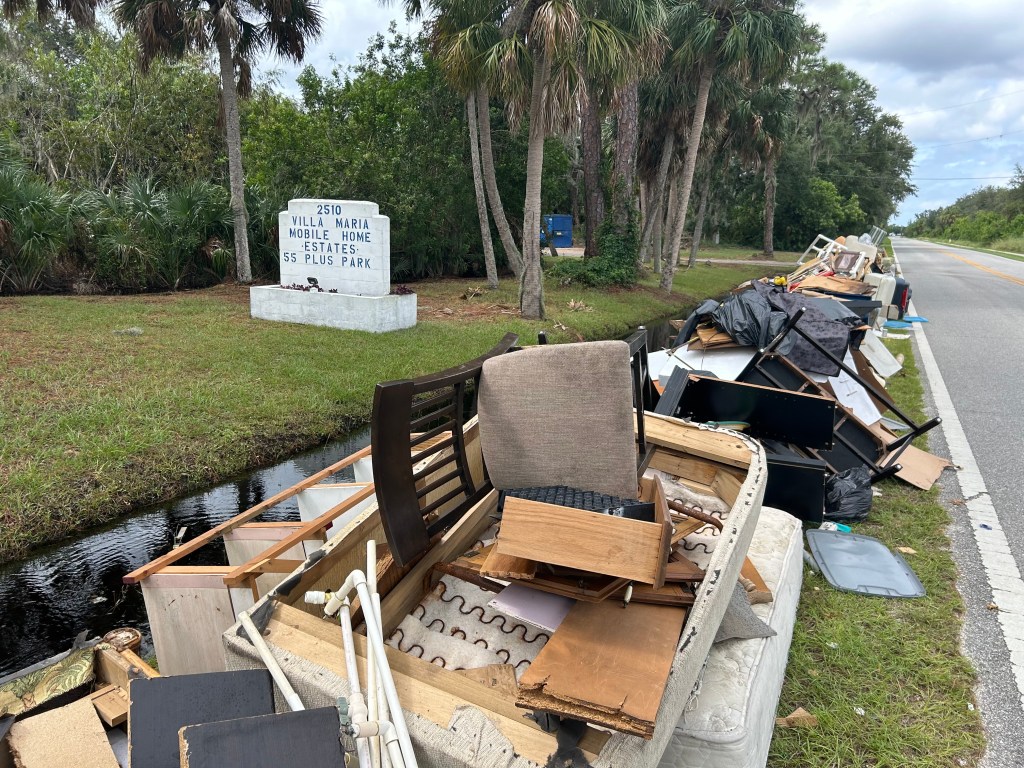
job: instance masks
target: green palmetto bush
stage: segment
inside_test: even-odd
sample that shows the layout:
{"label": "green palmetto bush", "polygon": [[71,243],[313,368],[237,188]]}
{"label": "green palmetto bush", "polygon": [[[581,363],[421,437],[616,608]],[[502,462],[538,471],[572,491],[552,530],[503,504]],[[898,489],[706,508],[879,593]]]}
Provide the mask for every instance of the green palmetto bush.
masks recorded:
{"label": "green palmetto bush", "polygon": [[27,171],[21,161],[12,150],[0,143],[0,292],[25,293],[37,291],[44,286],[46,278],[56,257],[66,245],[71,229],[72,202],[69,196],[53,189]]}
{"label": "green palmetto bush", "polygon": [[218,282],[227,277],[230,268],[223,256],[231,228],[231,215],[226,189],[206,181],[197,181],[167,190],[150,178],[135,178],[108,194],[90,193],[89,214],[96,237],[97,253],[96,278],[104,286],[118,290],[170,290]]}

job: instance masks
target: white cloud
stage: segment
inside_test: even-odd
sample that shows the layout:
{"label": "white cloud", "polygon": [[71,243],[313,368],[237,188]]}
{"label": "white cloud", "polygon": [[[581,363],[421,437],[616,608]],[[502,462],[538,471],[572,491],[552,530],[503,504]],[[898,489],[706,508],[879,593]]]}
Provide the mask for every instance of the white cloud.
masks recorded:
{"label": "white cloud", "polygon": [[[983,185],[1005,185],[1007,179],[982,177],[1009,177],[1018,161],[1024,165],[1024,132],[1024,107],[1024,19],[1018,0],[978,0],[968,3],[945,0],[807,0],[802,11],[828,35],[825,55],[859,72],[878,89],[878,102],[885,110],[902,116],[905,132],[918,147],[913,179],[919,193],[902,204],[899,220],[904,223],[920,211],[950,204],[957,198]],[[987,138],[1007,134],[1002,140]]]}

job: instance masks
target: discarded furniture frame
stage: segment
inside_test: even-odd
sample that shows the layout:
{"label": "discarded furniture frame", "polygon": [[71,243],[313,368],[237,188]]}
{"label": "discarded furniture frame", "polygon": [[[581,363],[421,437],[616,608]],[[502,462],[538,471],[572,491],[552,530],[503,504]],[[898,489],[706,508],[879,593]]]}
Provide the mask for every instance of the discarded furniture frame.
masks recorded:
{"label": "discarded furniture frame", "polygon": [[737,380],[745,382],[766,385],[795,392],[822,393],[824,388],[789,360],[776,351],[789,333],[796,333],[827,359],[838,367],[864,388],[874,400],[881,403],[908,427],[908,432],[887,444],[864,423],[838,401],[834,431],[837,444],[832,450],[809,449],[809,454],[824,461],[834,474],[861,464],[868,466],[874,483],[901,470],[898,460],[899,456],[913,440],[941,423],[941,418],[936,417],[920,424],[898,407],[889,396],[832,353],[797,324],[806,310],[800,308],[789,320],[783,329],[769,344],[752,358]]}
{"label": "discarded furniture frame", "polygon": [[[517,335],[508,333],[493,349],[478,358],[451,369],[415,379],[379,383],[375,389],[372,422],[372,458],[378,504],[393,558],[399,566],[410,565],[432,542],[493,489],[481,460],[472,461],[467,451],[465,427],[477,410],[476,396],[485,360],[516,350]],[[642,471],[650,457],[644,429],[644,410],[656,401],[657,396],[648,367],[645,329],[640,328],[626,339],[630,351],[634,406],[637,414],[638,470]],[[444,433],[449,436],[427,447],[425,442]]]}

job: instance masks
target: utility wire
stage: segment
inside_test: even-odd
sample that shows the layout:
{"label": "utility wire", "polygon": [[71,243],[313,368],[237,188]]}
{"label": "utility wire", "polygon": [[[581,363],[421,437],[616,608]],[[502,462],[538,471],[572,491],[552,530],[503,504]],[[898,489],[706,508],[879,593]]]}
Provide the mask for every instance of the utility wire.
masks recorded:
{"label": "utility wire", "polygon": [[1012,91],[972,101],[931,109],[909,113],[903,113],[897,112],[896,115],[902,118],[938,112],[990,101],[1012,95],[1024,93],[1024,89]]}
{"label": "utility wire", "polygon": [[[1020,134],[1024,134],[1024,130],[1018,130],[1014,131],[1008,131],[997,135],[975,139],[965,140],[940,144],[926,144],[914,145],[916,149],[934,149],[957,145],[1001,139],[1006,137]],[[857,152],[830,155],[830,159],[843,158],[858,157],[870,155],[889,154],[897,150],[892,149],[884,150]]]}

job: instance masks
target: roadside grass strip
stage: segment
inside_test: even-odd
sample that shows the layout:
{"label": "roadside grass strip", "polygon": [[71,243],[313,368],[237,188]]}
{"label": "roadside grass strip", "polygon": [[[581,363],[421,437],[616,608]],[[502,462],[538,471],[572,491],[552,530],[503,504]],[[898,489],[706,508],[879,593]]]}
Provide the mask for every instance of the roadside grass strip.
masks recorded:
{"label": "roadside grass strip", "polygon": [[[955,585],[956,572],[946,531],[951,516],[940,504],[938,487],[925,492],[894,479],[880,483],[868,521],[853,526],[854,532],[874,536],[892,548],[909,547],[917,554],[903,554],[926,588],[927,596],[915,600],[891,600],[838,592],[807,568],[787,672],[778,712],[782,717],[801,706],[819,718],[817,727],[775,730],[769,762],[773,768],[822,768],[866,766],[873,768],[962,768],[976,765],[985,747],[981,721],[973,699],[974,672],[958,647],[964,607]],[[923,419],[923,390],[909,340],[887,342],[893,353],[905,355],[904,370],[887,383],[894,400],[916,419]],[[926,437],[917,439],[923,449]]]}

